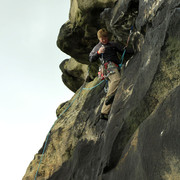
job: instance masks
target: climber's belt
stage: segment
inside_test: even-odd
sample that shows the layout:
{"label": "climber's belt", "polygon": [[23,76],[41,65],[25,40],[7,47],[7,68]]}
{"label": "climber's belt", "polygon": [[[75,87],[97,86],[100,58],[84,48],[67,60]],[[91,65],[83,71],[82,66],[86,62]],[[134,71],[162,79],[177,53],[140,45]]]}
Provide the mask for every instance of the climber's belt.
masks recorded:
{"label": "climber's belt", "polygon": [[111,64],[111,66],[115,65],[117,67],[119,66],[113,62],[109,61],[105,63],[104,64],[104,68],[107,69],[108,69],[108,64]]}
{"label": "climber's belt", "polygon": [[118,65],[113,62],[109,61],[105,63],[99,67],[98,77],[102,80],[105,78],[107,78],[110,74],[114,74],[115,72],[114,73],[114,68],[118,68]]}

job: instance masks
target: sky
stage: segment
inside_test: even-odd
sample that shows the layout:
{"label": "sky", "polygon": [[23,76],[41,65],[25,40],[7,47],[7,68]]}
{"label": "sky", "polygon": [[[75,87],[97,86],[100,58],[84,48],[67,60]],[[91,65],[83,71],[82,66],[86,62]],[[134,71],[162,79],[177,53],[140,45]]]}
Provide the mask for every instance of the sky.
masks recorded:
{"label": "sky", "polygon": [[35,155],[42,146],[47,134],[54,123],[56,119],[56,108],[62,103],[70,99],[74,95],[63,83],[61,77],[61,72],[58,65],[65,59],[69,58],[69,56],[60,51],[56,45],[56,42],[60,27],[69,19],[70,0],[0,0],[0,87],[0,137],[1,141],[0,152],[0,179],[5,180],[20,180],[24,175],[29,164]]}

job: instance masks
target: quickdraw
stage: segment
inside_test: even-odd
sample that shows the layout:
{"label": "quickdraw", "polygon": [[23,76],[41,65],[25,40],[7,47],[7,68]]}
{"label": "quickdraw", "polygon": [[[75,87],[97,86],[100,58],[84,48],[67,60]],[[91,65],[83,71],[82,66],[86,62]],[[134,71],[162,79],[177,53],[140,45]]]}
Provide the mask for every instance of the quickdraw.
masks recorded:
{"label": "quickdraw", "polygon": [[109,75],[115,73],[114,70],[114,68],[118,68],[118,65],[110,61],[106,63],[105,63],[101,65],[100,65],[99,69],[98,74],[99,79],[103,80],[108,78]]}
{"label": "quickdraw", "polygon": [[124,57],[126,52],[126,49],[128,46],[130,38],[133,32],[132,33],[133,29],[133,25],[130,30],[130,32],[127,40],[126,45],[124,48],[124,51],[121,57],[121,63],[119,64],[119,68],[120,70],[123,64]]}

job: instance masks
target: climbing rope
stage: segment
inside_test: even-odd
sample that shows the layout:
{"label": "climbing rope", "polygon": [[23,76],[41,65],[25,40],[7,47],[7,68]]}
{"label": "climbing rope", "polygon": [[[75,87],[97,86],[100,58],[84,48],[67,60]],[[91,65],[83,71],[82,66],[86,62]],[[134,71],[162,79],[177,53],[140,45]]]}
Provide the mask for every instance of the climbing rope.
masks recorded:
{"label": "climbing rope", "polygon": [[119,68],[120,70],[123,64],[124,58],[126,51],[127,46],[128,48],[129,41],[132,34],[133,28],[133,26],[131,26],[131,27],[128,38],[126,44],[126,46],[124,48],[123,55],[122,53],[121,59],[121,63],[119,64]]}
{"label": "climbing rope", "polygon": [[[83,90],[91,90],[95,88],[104,82],[104,80],[103,80],[96,85],[92,87],[88,88],[83,88],[83,85],[73,100],[65,110],[58,116],[57,120],[56,120],[48,133],[48,135],[47,135],[43,149],[43,151],[41,155],[41,158],[39,163],[38,168],[35,175],[34,180],[38,179],[37,178],[37,177],[39,170],[40,166],[42,162],[43,157],[45,152],[46,146],[47,146],[49,137],[51,133],[51,131],[55,124],[58,119],[69,109],[78,97],[82,91]],[[119,65],[120,69],[122,66],[123,62],[126,51],[126,47],[128,46],[129,40],[132,33],[132,29],[131,27],[130,33],[128,38],[127,43],[124,49],[124,51],[121,57],[121,63]],[[178,63],[176,64],[170,68],[166,68],[169,69],[174,68],[177,64],[179,68],[179,63]],[[89,67],[88,69],[88,75],[89,73]],[[158,77],[157,75],[156,77]],[[102,57],[103,59],[103,56]]]}
{"label": "climbing rope", "polygon": [[39,170],[40,166],[42,162],[43,157],[45,152],[46,146],[47,146],[49,137],[51,133],[51,131],[55,124],[58,119],[67,111],[79,96],[83,89],[84,90],[91,90],[95,88],[104,82],[104,80],[103,80],[96,85],[92,87],[88,88],[83,88],[83,85],[81,88],[74,98],[73,100],[69,105],[58,117],[51,128],[50,127],[50,131],[49,131],[47,136],[45,142],[43,149],[43,151],[41,155],[41,158],[39,163],[38,168],[35,175],[34,180],[38,179],[37,178],[37,177]]}
{"label": "climbing rope", "polygon": [[91,90],[95,88],[104,82],[104,80],[103,80],[96,85],[90,88],[82,88],[82,90]]}
{"label": "climbing rope", "polygon": [[124,57],[126,52],[126,49],[124,49],[124,51],[121,57],[121,63],[119,65],[120,70],[123,64]]}
{"label": "climbing rope", "polygon": [[[36,172],[34,180],[38,179],[37,178],[38,173],[40,166],[42,162],[42,161],[45,151],[47,144],[50,134],[51,130],[54,126],[57,120],[68,110],[78,97],[82,91],[83,90],[91,90],[95,88],[104,82],[104,80],[101,81],[101,82],[94,86],[90,88],[83,88],[83,85],[80,90],[73,100],[65,110],[60,114],[55,122],[51,128],[46,138],[45,144],[44,145],[43,150],[39,164],[38,168]],[[175,67],[179,67],[179,63],[178,63],[174,65],[173,65],[170,67],[165,70],[175,69],[173,68]],[[160,75],[156,76],[156,78],[160,76],[161,76],[163,75]]]}

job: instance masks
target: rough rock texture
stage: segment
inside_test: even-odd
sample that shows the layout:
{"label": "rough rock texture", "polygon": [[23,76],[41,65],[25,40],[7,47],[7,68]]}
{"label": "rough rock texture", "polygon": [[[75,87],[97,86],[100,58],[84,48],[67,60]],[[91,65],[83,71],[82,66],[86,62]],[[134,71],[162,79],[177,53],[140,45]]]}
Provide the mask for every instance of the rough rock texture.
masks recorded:
{"label": "rough rock texture", "polygon": [[64,84],[66,84],[67,87],[74,92],[81,87],[81,86],[84,82],[87,76],[88,72],[88,66],[84,64],[78,62],[72,58],[65,60],[60,64],[60,68],[63,74],[62,73],[62,77]]}
{"label": "rough rock texture", "polygon": [[[39,168],[37,180],[120,180],[178,180],[180,176],[180,146],[179,142],[180,136],[180,85],[180,4],[179,0],[155,0],[151,1],[145,0],[120,0],[113,5],[103,6],[104,10],[98,11],[93,5],[92,8],[97,13],[93,13],[91,19],[103,19],[104,24],[111,33],[113,38],[125,42],[127,38],[131,22],[134,23],[134,34],[132,38],[132,45],[135,50],[135,54],[130,59],[124,68],[119,86],[113,103],[108,122],[99,119],[100,112],[105,95],[104,88],[104,82],[94,88],[99,82],[97,78],[90,82],[85,84],[77,91],[72,99],[65,103],[60,105],[57,111],[58,119],[51,130],[50,135],[45,153]],[[28,168],[23,180],[33,180],[42,154],[42,148],[35,156]],[[80,62],[85,62],[84,57],[84,53],[80,58],[71,56]],[[70,46],[65,43],[69,49],[69,54],[71,53]],[[92,41],[95,41],[96,36],[92,37]],[[81,48],[86,48],[80,43]],[[76,25],[76,18],[74,18],[74,22]],[[86,8],[90,8],[89,3]]]}
{"label": "rough rock texture", "polygon": [[69,21],[67,22],[62,26],[58,37],[57,44],[60,49],[78,61],[82,63],[88,63],[88,55],[93,45],[97,42],[96,35],[97,30],[101,27],[100,14],[106,7],[112,7],[117,0],[101,0],[89,1],[75,0],[71,0],[71,5],[69,17]]}
{"label": "rough rock texture", "polygon": [[[122,153],[121,158],[117,158],[117,163],[116,168],[112,169],[109,173],[103,175],[103,179],[107,179],[118,180],[120,176],[122,179],[135,179],[139,180],[152,179],[152,180],[167,179],[178,180],[180,177],[180,143],[177,141],[180,137],[180,133],[178,129],[180,128],[180,111],[178,110],[180,106],[180,87],[178,87],[168,95],[166,99],[158,106],[157,110],[150,115],[137,129],[129,141]],[[117,149],[113,150],[117,152]]]}
{"label": "rough rock texture", "polygon": [[[37,180],[41,180],[48,179],[54,172],[58,170],[60,166],[71,158],[74,151],[79,145],[79,143],[83,143],[84,141],[88,143],[90,142],[93,144],[97,141],[101,141],[102,137],[101,137],[106,125],[106,122],[98,122],[99,120],[97,116],[100,115],[100,112],[103,101],[104,93],[103,89],[104,87],[102,83],[101,85],[91,90],[87,89],[77,91],[77,92],[71,100],[62,105],[60,109],[57,110],[57,114],[58,116],[62,113],[71,105],[67,112],[62,115],[55,123],[51,131],[50,135],[48,139],[48,145],[43,158],[39,171]],[[25,175],[23,179],[30,180],[34,179],[36,172],[38,168],[38,163],[40,160],[42,152],[44,147],[43,146],[35,156],[33,161],[30,164],[27,170],[27,174]],[[98,82],[97,77],[95,80],[89,83],[84,87],[89,88],[95,86]],[[86,113],[90,111],[92,113]],[[98,97],[95,96],[98,94]]]}
{"label": "rough rock texture", "polygon": [[[75,0],[71,0],[71,6],[69,16],[69,21],[68,21],[61,27],[57,41],[57,45],[61,50],[69,55],[77,61],[84,64],[89,64],[88,58],[89,54],[92,49],[93,46],[98,42],[96,34],[98,29],[99,29],[105,25],[101,19],[100,14],[106,7],[110,7],[114,6],[114,5],[117,0],[101,0],[89,1]],[[62,76],[62,77],[64,84],[74,92],[80,87],[78,85],[76,89],[73,89],[72,84],[71,86],[69,85],[74,83],[72,82],[77,79],[80,85],[79,79],[78,79],[72,74],[66,74]],[[97,74],[98,68],[98,64],[92,64],[94,65],[89,65],[89,78],[94,79]],[[81,81],[81,85],[83,84]]]}

